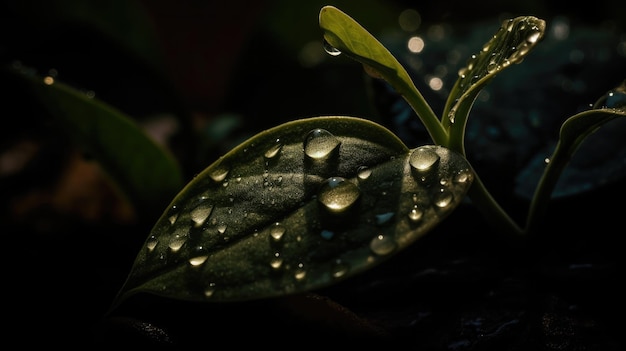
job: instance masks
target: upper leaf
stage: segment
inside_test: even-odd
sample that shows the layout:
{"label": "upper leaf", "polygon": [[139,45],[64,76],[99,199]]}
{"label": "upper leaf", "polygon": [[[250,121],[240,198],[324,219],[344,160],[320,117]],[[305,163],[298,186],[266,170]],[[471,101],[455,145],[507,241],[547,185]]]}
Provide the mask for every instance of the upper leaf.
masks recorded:
{"label": "upper leaf", "polygon": [[613,120],[626,117],[626,80],[598,100],[592,109],[581,112],[567,119],[561,127],[558,142],[553,153],[549,159],[534,195],[531,203],[527,229],[530,234],[535,231],[541,217],[545,212],[551,196],[561,174],[583,142],[605,124]]}
{"label": "upper leaf", "polygon": [[519,64],[542,39],[544,35],[546,24],[544,20],[531,16],[521,16],[516,18],[505,20],[490,40],[486,42],[478,53],[470,57],[465,67],[459,69],[459,76],[446,102],[441,121],[449,132],[451,144],[446,144],[454,150],[464,154],[464,148],[463,143],[468,115],[476,98],[482,89],[498,74],[513,64]]}
{"label": "upper leaf", "polygon": [[381,43],[356,21],[346,14],[333,6],[326,6],[321,9],[319,16],[319,24],[324,33],[324,40],[328,52],[335,55],[341,53],[363,64],[364,70],[374,77],[384,79],[407,101],[416,112],[426,127],[432,139],[435,143],[444,145],[447,141],[447,136],[440,124],[437,117],[414,84],[406,70],[389,51]]}
{"label": "upper leaf", "polygon": [[289,122],[256,135],[226,154],[194,178],[175,198],[156,224],[137,257],[132,270],[114,306],[134,293],[145,292],[183,300],[206,301],[244,300],[289,294],[326,286],[369,268],[385,260],[430,230],[460,203],[474,177],[465,159],[443,147],[427,146],[410,150],[392,133],[374,122],[352,117],[318,117]]}

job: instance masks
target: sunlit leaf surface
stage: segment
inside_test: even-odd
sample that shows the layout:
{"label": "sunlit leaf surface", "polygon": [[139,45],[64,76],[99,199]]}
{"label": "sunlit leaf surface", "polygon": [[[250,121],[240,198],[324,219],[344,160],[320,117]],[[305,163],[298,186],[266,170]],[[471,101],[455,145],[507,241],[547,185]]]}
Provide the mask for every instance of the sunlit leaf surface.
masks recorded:
{"label": "sunlit leaf surface", "polygon": [[423,146],[410,151],[397,137],[381,126],[370,121],[351,117],[318,117],[290,122],[265,131],[243,143],[198,174],[174,199],[154,227],[137,257],[129,277],[118,298],[118,303],[133,293],[144,292],[183,300],[206,301],[244,300],[289,294],[326,286],[369,268],[387,259],[433,228],[461,202],[474,177],[465,159],[440,146]]}

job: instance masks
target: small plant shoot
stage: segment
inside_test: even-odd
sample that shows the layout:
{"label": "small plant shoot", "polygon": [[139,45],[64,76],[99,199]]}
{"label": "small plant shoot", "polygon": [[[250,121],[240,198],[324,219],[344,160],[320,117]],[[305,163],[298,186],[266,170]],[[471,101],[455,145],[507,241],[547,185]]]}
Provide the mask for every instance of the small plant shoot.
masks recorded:
{"label": "small plant shoot", "polygon": [[531,201],[526,223],[518,224],[498,205],[466,158],[464,138],[470,112],[479,93],[492,79],[512,65],[520,63],[544,37],[546,22],[530,15],[507,20],[461,68],[441,115],[436,115],[413,83],[406,70],[382,44],[353,19],[335,7],[327,6],[320,9],[319,20],[325,47],[333,55],[345,55],[361,63],[367,73],[390,84],[411,106],[431,136],[433,145],[406,145],[389,130],[371,121],[351,116],[325,116],[292,121],[261,132],[228,152],[200,173],[179,192],[154,226],[137,256],[129,276],[114,302],[114,308],[135,293],[147,293],[179,300],[217,302],[251,300],[293,294],[329,286],[384,262],[429,232],[449,215],[467,196],[495,229],[504,236],[521,241],[540,233],[541,221],[558,178],[584,139],[609,121],[626,115],[626,88],[624,84],[611,90],[589,109],[569,118],[562,124],[559,142],[549,160]]}

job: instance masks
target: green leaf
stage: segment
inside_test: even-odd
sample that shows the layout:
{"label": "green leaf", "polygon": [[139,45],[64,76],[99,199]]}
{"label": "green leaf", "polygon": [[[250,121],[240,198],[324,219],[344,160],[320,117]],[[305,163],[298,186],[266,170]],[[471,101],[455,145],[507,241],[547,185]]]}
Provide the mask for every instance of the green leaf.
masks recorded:
{"label": "green leaf", "polygon": [[127,116],[101,101],[60,82],[55,82],[52,77],[40,77],[24,67],[7,69],[12,73],[21,78],[31,92],[61,124],[67,131],[67,136],[74,139],[80,147],[101,164],[104,171],[120,189],[122,194],[128,197],[140,215],[152,215],[159,212],[184,185],[181,171],[176,161],[168,151],[156,143]]}
{"label": "green leaf", "polygon": [[219,159],[194,178],[174,199],[155,225],[140,252],[114,306],[129,296],[139,292],[192,301],[224,301],[245,300],[284,295],[327,286],[381,263],[425,234],[450,213],[462,200],[474,177],[464,158],[440,146],[424,146],[410,151],[393,133],[373,122],[353,117],[331,116],[292,121],[257,134]]}
{"label": "green leaf", "polygon": [[567,119],[561,127],[559,140],[553,153],[550,157],[531,202],[527,228],[528,233],[534,233],[540,219],[545,212],[554,188],[561,174],[573,155],[586,138],[607,123],[618,118],[626,117],[626,79],[621,85],[610,91],[597,101],[593,109],[581,112]]}
{"label": "green leaf", "polygon": [[471,56],[466,66],[459,70],[459,76],[448,97],[441,122],[449,133],[450,143],[445,145],[464,155],[464,136],[468,116],[476,98],[482,89],[498,74],[513,64],[519,64],[542,39],[545,32],[545,21],[532,16],[522,16],[512,19],[505,20],[493,36],[482,48],[477,54]]}
{"label": "green leaf", "polygon": [[415,111],[429,132],[433,141],[438,144],[445,144],[447,140],[447,134],[442,128],[437,117],[414,84],[409,75],[404,68],[388,50],[373,36],[357,22],[340,10],[332,6],[326,6],[321,9],[319,16],[319,24],[324,33],[324,39],[327,51],[333,55],[343,54],[363,64],[365,71],[374,77],[383,79],[389,83],[398,93],[402,95]]}

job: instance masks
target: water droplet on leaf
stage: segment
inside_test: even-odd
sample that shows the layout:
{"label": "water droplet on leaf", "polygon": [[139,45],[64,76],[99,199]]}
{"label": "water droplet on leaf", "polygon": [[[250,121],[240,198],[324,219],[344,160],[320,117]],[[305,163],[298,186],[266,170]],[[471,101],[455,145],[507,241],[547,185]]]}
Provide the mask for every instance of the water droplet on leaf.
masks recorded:
{"label": "water droplet on leaf", "polygon": [[357,201],[361,194],[358,186],[347,180],[341,177],[331,177],[323,184],[318,193],[318,200],[326,209],[332,213],[341,213],[347,210]]}
{"label": "water droplet on leaf", "polygon": [[341,51],[331,45],[325,40],[324,39],[323,44],[324,49],[329,55],[333,56],[337,56],[341,54]]}
{"label": "water droplet on leaf", "polygon": [[318,160],[326,159],[339,149],[341,142],[331,133],[324,129],[313,129],[307,136],[304,143],[304,150],[306,155],[311,159]]}
{"label": "water droplet on leaf", "polygon": [[382,256],[387,255],[391,253],[396,249],[397,245],[393,239],[388,236],[378,235],[372,239],[370,243],[370,247],[371,251],[377,255]]}
{"label": "water droplet on leaf", "polygon": [[410,162],[412,168],[418,172],[425,172],[431,169],[438,163],[440,158],[438,154],[434,151],[426,148],[417,148],[411,153],[409,162]]}

